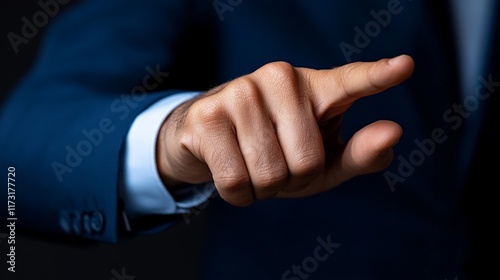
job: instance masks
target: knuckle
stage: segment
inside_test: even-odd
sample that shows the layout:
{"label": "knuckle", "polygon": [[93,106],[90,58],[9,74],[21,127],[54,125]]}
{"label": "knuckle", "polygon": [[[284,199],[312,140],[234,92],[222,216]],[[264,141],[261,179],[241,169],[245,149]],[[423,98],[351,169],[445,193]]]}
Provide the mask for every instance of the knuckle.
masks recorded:
{"label": "knuckle", "polygon": [[288,177],[288,173],[286,169],[266,166],[260,169],[259,173],[256,175],[256,179],[253,183],[254,188],[259,191],[265,191],[269,190],[271,191],[279,187],[285,183]]}
{"label": "knuckle", "polygon": [[[285,183],[288,177],[288,168],[283,156],[275,151],[278,147],[274,146],[275,143],[269,144],[269,142],[260,142],[260,145],[252,146],[248,146],[242,149],[243,154],[247,160],[247,164],[251,178],[252,187],[258,192],[268,192],[268,190],[273,190]],[[267,147],[262,150],[261,147]]]}
{"label": "knuckle", "polygon": [[353,96],[352,92],[348,90],[347,85],[352,74],[353,70],[353,64],[349,64],[339,68],[339,72],[338,75],[335,75],[336,79],[335,78],[336,84],[340,90],[348,96]]}
{"label": "knuckle", "polygon": [[260,68],[259,72],[266,77],[269,77],[281,84],[285,84],[296,81],[296,72],[294,67],[290,64],[282,61],[272,62],[265,65]]}
{"label": "knuckle", "polygon": [[368,68],[367,73],[367,78],[369,83],[371,87],[370,91],[380,92],[386,89],[386,87],[382,84],[380,84],[378,83],[376,78],[377,74],[377,64],[373,64]]}
{"label": "knuckle", "polygon": [[228,175],[217,178],[215,182],[216,182],[217,189],[218,189],[224,193],[234,194],[236,193],[245,192],[248,187],[249,187],[250,183],[250,181],[248,177],[243,175],[238,175],[234,174],[236,175]]}
{"label": "knuckle", "polygon": [[259,90],[256,84],[247,76],[243,76],[235,80],[229,84],[225,89],[226,92],[232,96],[232,98],[236,99],[236,104],[247,103],[247,102],[251,103],[258,99]]}
{"label": "knuckle", "polygon": [[192,120],[196,124],[210,124],[225,119],[226,114],[223,108],[219,103],[208,98],[195,102],[191,107],[188,113],[188,118]]}
{"label": "knuckle", "polygon": [[224,176],[214,180],[215,185],[219,193],[224,200],[234,206],[240,207],[244,207],[249,205],[253,203],[254,198],[250,190],[250,181],[248,177],[244,176]]}
{"label": "knuckle", "polygon": [[321,153],[315,151],[313,152],[304,153],[298,156],[297,160],[295,162],[292,172],[294,177],[309,177],[317,175],[324,167],[325,163],[324,158]]}
{"label": "knuckle", "polygon": [[252,181],[252,186],[254,190],[255,196],[257,200],[266,200],[275,197],[282,189],[285,185],[287,181],[288,177],[288,172],[276,172],[270,169],[257,175]]}

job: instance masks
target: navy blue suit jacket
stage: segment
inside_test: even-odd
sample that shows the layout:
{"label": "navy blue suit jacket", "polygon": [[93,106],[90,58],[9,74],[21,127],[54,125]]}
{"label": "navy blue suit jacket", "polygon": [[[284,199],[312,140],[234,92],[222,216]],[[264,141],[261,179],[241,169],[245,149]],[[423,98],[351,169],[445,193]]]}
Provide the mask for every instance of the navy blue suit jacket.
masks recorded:
{"label": "navy blue suit jacket", "polygon": [[[263,1],[188,1],[156,0],[144,1],[83,1],[54,19],[46,33],[35,65],[6,101],[0,115],[2,166],[15,166],[17,177],[17,216],[22,227],[52,234],[70,235],[105,242],[117,242],[124,233],[122,205],[118,195],[124,140],[133,119],[156,100],[183,91],[204,90],[250,72],[268,62],[283,60],[297,66],[316,68],[331,68],[353,61],[369,61],[405,53],[413,56],[416,64],[414,75],[406,82],[381,94],[359,100],[346,114],[343,129],[345,139],[368,123],[381,119],[394,120],[402,125],[405,134],[396,148],[394,161],[387,171],[357,178],[327,193],[302,199],[277,199],[257,203],[247,208],[234,208],[218,198],[211,199],[205,209],[208,217],[208,229],[202,273],[204,279],[449,279],[460,275],[467,250],[467,232],[461,206],[468,159],[474,152],[460,149],[466,119],[452,109],[454,104],[461,104],[453,46],[441,24],[438,12],[419,1]],[[184,219],[180,217],[152,217],[132,222],[132,234],[154,233]],[[491,89],[478,80],[483,94]],[[486,72],[477,74],[489,81]]]}

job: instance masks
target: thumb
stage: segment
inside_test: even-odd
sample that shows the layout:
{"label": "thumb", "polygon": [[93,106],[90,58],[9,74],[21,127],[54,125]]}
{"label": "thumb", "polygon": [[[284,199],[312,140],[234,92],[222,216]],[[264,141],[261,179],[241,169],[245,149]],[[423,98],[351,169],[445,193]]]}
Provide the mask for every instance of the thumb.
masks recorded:
{"label": "thumb", "polygon": [[398,142],[402,135],[402,129],[400,125],[394,122],[385,120],[380,120],[364,127],[355,133],[347,143],[343,151],[337,154],[337,158],[333,161],[340,164],[334,166],[330,171],[331,175],[337,183],[346,181],[356,176],[380,171],[388,167],[392,161],[393,157],[393,147]]}

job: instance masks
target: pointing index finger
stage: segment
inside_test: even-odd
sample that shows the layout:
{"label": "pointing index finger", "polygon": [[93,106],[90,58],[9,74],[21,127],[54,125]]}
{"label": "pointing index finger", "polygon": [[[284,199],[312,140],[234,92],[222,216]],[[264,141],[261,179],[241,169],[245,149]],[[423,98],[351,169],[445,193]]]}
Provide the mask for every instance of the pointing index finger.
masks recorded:
{"label": "pointing index finger", "polygon": [[374,62],[357,62],[348,64],[329,70],[313,70],[301,68],[299,72],[301,72],[311,97],[310,96],[317,120],[323,118],[326,113],[332,109],[350,105],[354,101],[359,98],[379,93],[404,81],[410,77],[414,68],[414,61],[409,55],[401,55],[391,59],[384,59]]}

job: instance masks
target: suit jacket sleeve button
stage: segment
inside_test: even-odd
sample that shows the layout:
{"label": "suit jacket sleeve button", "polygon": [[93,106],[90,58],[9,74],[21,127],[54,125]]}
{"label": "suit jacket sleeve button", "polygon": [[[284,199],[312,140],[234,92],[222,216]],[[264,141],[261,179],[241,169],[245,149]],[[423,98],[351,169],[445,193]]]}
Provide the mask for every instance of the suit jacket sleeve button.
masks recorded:
{"label": "suit jacket sleeve button", "polygon": [[71,219],[71,223],[73,232],[78,235],[81,233],[81,220],[80,215],[73,213],[70,214]]}
{"label": "suit jacket sleeve button", "polygon": [[104,217],[100,211],[92,211],[91,215],[90,216],[90,226],[94,233],[101,233],[104,227]]}
{"label": "suit jacket sleeve button", "polygon": [[90,214],[88,213],[83,213],[82,216],[82,221],[83,229],[85,233],[90,234],[93,232],[91,225],[91,221]]}
{"label": "suit jacket sleeve button", "polygon": [[71,233],[71,224],[70,213],[69,215],[68,211],[61,211],[59,217],[59,223],[62,229],[65,233]]}

